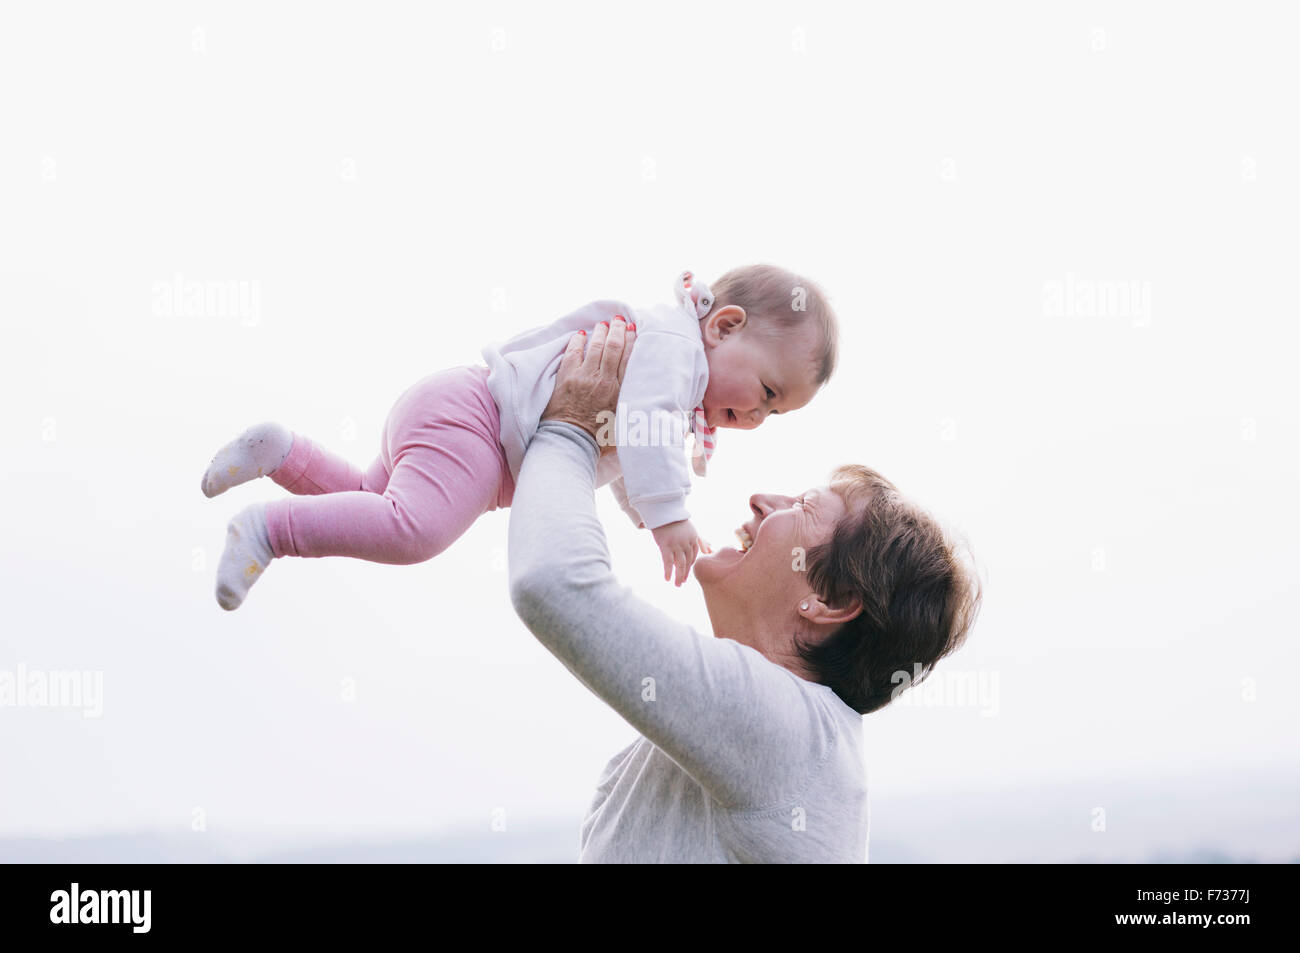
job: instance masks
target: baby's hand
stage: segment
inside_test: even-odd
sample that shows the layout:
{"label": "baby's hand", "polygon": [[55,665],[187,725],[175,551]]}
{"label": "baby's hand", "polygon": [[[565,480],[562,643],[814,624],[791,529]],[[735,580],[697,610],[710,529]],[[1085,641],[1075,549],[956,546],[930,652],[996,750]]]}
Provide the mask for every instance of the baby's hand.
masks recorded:
{"label": "baby's hand", "polygon": [[675,585],[679,587],[683,584],[697,556],[702,551],[708,554],[712,550],[699,536],[690,520],[682,520],[660,526],[651,531],[662,555],[666,581],[671,581],[676,569],[676,578]]}

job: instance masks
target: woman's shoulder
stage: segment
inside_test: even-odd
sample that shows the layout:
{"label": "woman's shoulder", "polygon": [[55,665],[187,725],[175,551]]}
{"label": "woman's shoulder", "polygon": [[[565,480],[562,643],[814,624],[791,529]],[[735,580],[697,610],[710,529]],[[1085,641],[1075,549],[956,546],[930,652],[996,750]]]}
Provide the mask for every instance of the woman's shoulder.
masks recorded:
{"label": "woman's shoulder", "polygon": [[[860,725],[861,716],[840,699],[829,686],[803,677],[790,669],[775,662],[749,645],[725,637],[712,640],[728,645],[756,671],[769,671],[773,677],[789,685],[802,696],[813,702],[831,718],[837,722]],[[696,633],[701,638],[708,639],[707,635]]]}
{"label": "woman's shoulder", "polygon": [[861,717],[848,706],[827,686],[804,678],[749,646],[728,638],[716,639],[720,650],[734,653],[746,673],[744,682],[751,708],[749,724],[753,726],[755,743],[765,743],[786,751],[789,759],[804,759],[813,764],[822,761],[838,738],[846,734],[859,739],[861,732]]}
{"label": "woman's shoulder", "polygon": [[752,796],[729,811],[737,818],[760,823],[777,817],[784,824],[801,812],[817,815],[823,825],[833,819],[832,829],[855,832],[865,815],[867,779],[862,717],[845,703],[827,686],[805,679],[746,646],[736,645],[756,673],[765,673],[786,690],[773,696],[781,700],[757,716],[778,727],[769,746],[756,748],[750,761],[758,768],[750,779]]}

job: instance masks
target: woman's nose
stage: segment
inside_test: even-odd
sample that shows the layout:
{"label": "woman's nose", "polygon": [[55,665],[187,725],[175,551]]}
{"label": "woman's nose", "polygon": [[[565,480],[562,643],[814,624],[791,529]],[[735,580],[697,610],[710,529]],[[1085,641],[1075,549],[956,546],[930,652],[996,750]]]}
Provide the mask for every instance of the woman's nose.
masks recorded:
{"label": "woman's nose", "polygon": [[750,505],[752,510],[761,520],[774,511],[792,506],[794,502],[794,497],[772,494],[756,494],[750,497]]}

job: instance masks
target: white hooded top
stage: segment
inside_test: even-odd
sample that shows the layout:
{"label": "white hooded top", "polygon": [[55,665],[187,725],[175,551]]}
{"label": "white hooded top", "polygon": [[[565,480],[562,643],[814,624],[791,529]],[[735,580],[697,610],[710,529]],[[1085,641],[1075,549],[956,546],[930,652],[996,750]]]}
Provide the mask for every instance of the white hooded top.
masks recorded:
{"label": "white hooded top", "polygon": [[690,517],[684,500],[692,485],[683,441],[707,388],[709,372],[698,320],[711,309],[713,298],[707,287],[697,281],[692,289],[689,271],[678,278],[677,306],[657,305],[637,310],[618,300],[596,300],[544,327],[529,330],[503,343],[485,347],[482,355],[489,370],[488,387],[499,409],[501,441],[513,477],[517,480],[524,456],[553,391],[562,354],[572,334],[621,315],[636,325],[637,338],[623,379],[613,437],[617,437],[618,453],[601,456],[597,468],[597,486],[609,483],[625,512],[636,523],[652,529]]}

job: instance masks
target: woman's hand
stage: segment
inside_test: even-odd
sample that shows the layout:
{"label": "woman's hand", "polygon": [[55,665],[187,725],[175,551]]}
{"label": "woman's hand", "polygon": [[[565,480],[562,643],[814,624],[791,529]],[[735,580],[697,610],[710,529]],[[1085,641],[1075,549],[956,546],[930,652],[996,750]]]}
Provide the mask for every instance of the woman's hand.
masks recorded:
{"label": "woman's hand", "polygon": [[579,426],[596,438],[603,454],[616,450],[612,424],[617,407],[617,399],[636,335],[635,325],[627,323],[623,316],[617,314],[613,322],[601,322],[589,333],[580,330],[571,336],[559,366],[555,389],[540,419],[566,422]]}

